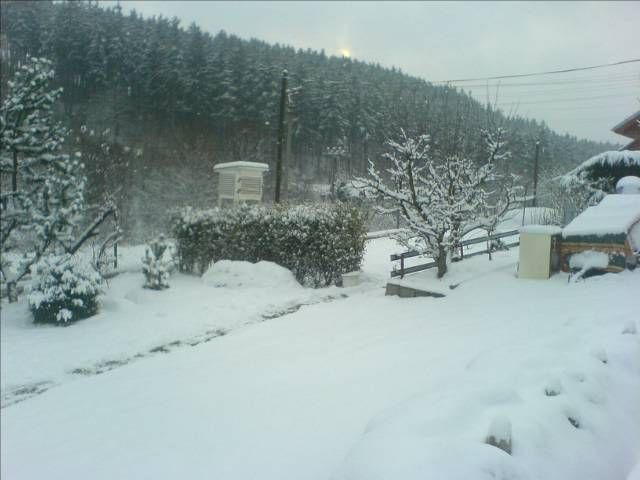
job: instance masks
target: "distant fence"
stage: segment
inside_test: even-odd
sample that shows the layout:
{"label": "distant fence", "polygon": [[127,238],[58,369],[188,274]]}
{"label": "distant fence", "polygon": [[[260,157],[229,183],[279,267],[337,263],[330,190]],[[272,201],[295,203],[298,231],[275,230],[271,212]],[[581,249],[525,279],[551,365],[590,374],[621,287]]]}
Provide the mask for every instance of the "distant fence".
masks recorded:
{"label": "distant fence", "polygon": [[388,237],[392,236],[392,235],[404,232],[409,230],[402,228],[397,229],[393,229],[383,230],[368,232],[366,235],[366,239],[369,240]]}
{"label": "distant fence", "polygon": [[[391,261],[400,261],[400,268],[391,271],[391,277],[398,277],[402,278],[407,274],[429,269],[437,266],[437,262],[433,261],[423,264],[416,265],[404,268],[405,259],[422,255],[422,253],[417,251],[409,251],[399,254],[392,254],[390,257]],[[482,237],[474,238],[462,241],[456,247],[459,251],[460,256],[456,259],[459,261],[472,256],[489,253],[489,248],[465,254],[464,247],[472,245],[508,237],[519,235],[519,230],[512,230]],[[507,248],[519,245],[519,237],[517,241],[505,244]]]}

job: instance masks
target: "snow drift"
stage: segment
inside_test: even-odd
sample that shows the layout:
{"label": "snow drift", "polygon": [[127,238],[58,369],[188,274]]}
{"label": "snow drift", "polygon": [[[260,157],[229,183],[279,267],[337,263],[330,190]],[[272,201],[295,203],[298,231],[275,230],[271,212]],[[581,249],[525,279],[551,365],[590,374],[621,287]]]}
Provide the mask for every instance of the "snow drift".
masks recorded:
{"label": "snow drift", "polygon": [[272,262],[262,261],[255,263],[244,261],[221,260],[216,262],[203,274],[202,279],[206,284],[215,287],[222,287],[237,288],[241,287],[256,288],[269,288],[298,289],[302,288],[295,278],[292,272]]}

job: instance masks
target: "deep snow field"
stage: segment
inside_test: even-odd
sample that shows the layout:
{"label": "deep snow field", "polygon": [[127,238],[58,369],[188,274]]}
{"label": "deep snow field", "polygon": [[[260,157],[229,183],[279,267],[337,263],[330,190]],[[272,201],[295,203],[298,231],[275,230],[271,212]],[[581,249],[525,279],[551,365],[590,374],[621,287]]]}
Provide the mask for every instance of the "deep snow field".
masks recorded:
{"label": "deep snow field", "polygon": [[[141,250],[129,249],[129,268],[111,280],[98,315],[66,328],[33,325],[24,298],[16,305],[3,304],[1,328],[1,475],[3,479],[332,479],[442,479],[639,480],[640,476],[640,319],[639,309],[640,271],[611,274],[571,283],[564,273],[545,281],[516,279],[517,249],[498,253],[491,262],[483,255],[451,265],[451,275],[442,282],[433,278],[433,270],[407,277],[407,283],[440,284],[447,297],[403,299],[383,295],[391,264],[388,255],[400,251],[394,241],[381,237],[368,242],[362,285],[350,288],[305,289],[277,265],[220,262],[202,278],[174,274],[169,291],[144,291],[142,274],[135,271]],[[511,431],[512,455],[485,443],[487,435],[505,436]]]}

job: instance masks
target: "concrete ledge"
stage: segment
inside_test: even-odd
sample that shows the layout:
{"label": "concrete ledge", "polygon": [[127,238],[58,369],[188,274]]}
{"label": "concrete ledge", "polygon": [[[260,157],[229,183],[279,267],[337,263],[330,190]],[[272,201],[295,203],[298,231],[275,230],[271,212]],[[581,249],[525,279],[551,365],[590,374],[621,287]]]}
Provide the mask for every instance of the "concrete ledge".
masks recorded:
{"label": "concrete ledge", "polygon": [[441,298],[446,296],[442,293],[436,292],[423,290],[395,283],[389,282],[386,286],[386,290],[385,295],[396,295],[402,298],[426,297],[430,297]]}

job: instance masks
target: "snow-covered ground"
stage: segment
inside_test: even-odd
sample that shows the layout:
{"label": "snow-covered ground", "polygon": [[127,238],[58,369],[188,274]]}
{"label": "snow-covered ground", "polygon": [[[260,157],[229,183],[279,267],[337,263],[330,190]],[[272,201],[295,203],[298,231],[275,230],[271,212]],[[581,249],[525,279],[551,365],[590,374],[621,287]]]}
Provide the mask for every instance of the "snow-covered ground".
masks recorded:
{"label": "snow-covered ground", "polygon": [[[233,262],[236,271],[226,271],[218,267],[212,276],[208,272],[201,278],[185,275],[175,275],[170,279],[171,288],[163,291],[143,289],[143,273],[132,271],[134,262],[125,262],[125,272],[108,281],[107,292],[101,302],[101,310],[97,315],[68,327],[34,324],[26,302],[3,305],[1,328],[1,385],[3,406],[19,401],[33,393],[94,373],[99,373],[151,355],[165,353],[169,350],[209,341],[241,326],[262,321],[289,312],[304,304],[341,299],[345,292],[337,287],[315,290],[301,287],[290,272],[271,263],[264,268],[247,269],[242,262]],[[131,255],[126,251],[125,258]]]}
{"label": "snow-covered ground", "polygon": [[[389,254],[400,251],[391,239],[370,240],[363,270],[365,282],[356,288],[307,290],[274,273],[271,286],[267,275],[241,269],[217,272],[227,280],[174,275],[171,289],[161,292],[143,291],[141,273],[128,272],[112,279],[100,315],[65,328],[32,325],[24,303],[2,307],[2,395],[1,478],[20,479],[206,478],[325,479],[638,479],[640,456],[640,346],[637,297],[640,286],[640,271],[606,275],[570,284],[562,273],[545,282],[515,278],[517,250],[498,254],[492,263],[481,255],[453,265],[450,278],[465,277],[444,299],[384,297],[384,286],[390,269]],[[506,437],[511,431],[512,455],[485,443],[488,434]],[[243,274],[251,281],[237,287]]]}

